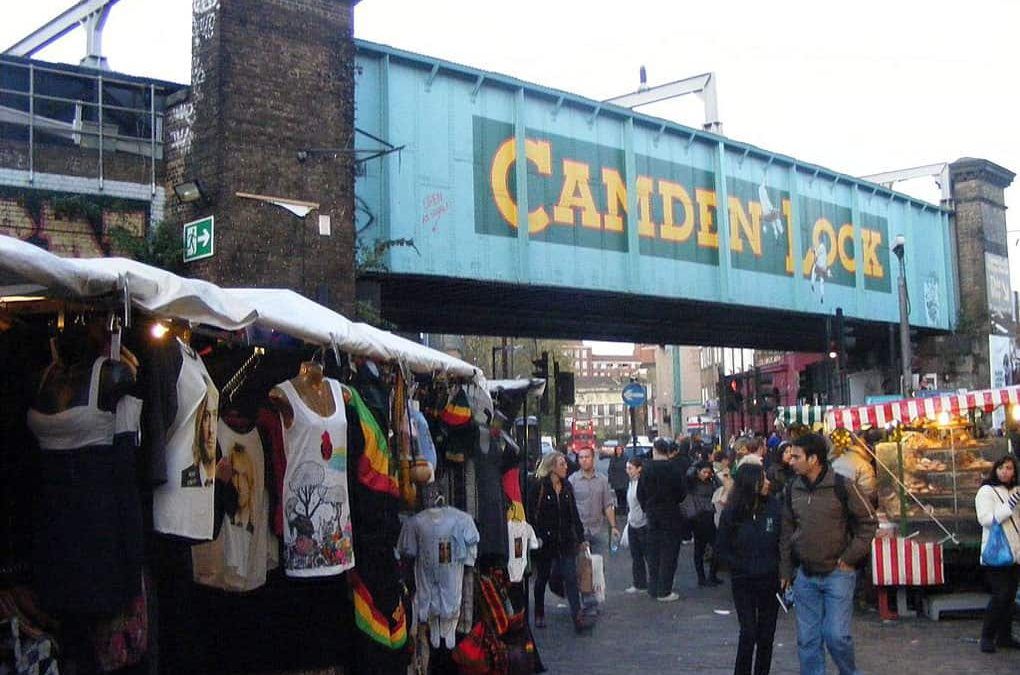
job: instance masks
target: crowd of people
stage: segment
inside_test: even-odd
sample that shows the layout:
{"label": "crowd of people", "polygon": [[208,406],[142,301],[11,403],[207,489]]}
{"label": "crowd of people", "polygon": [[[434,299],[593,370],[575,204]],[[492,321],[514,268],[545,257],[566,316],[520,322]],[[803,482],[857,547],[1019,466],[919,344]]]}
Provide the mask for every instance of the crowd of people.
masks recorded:
{"label": "crowd of people", "polygon": [[[576,562],[579,550],[602,553],[617,540],[624,525],[632,564],[632,583],[626,593],[645,593],[656,602],[669,603],[681,599],[673,589],[682,545],[694,544],[694,570],[700,586],[721,585],[720,569],[727,571],[740,629],[733,673],[763,675],[770,671],[778,612],[795,604],[798,653],[802,675],[821,675],[826,672],[826,651],[841,675],[858,674],[851,627],[859,572],[865,567],[876,531],[875,474],[871,463],[843,450],[831,457],[829,440],[814,432],[784,441],[776,433],[767,439],[741,435],[720,451],[690,439],[656,438],[650,457],[626,456],[621,448],[614,449],[607,476],[595,471],[595,450],[581,450],[573,461],[559,451],[545,454],[536,472],[529,516],[543,544],[535,553],[534,615],[537,628],[545,626],[544,591],[554,570],[561,578],[577,631],[588,630],[598,617],[598,604],[577,589]],[[1004,535],[1016,563],[994,567],[982,560],[992,593],[979,643],[983,652],[1020,647],[1010,630],[1020,575],[1020,472],[1013,454],[996,461],[977,496],[977,514],[986,540]],[[627,519],[618,523],[617,512]]]}

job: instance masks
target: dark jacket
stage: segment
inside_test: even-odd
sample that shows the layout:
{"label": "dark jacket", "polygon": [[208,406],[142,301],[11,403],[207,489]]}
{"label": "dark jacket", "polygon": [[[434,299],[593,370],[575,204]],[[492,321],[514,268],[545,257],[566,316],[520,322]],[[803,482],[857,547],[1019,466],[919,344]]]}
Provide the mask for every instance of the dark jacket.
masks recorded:
{"label": "dark jacket", "polygon": [[687,504],[685,510],[686,516],[693,518],[701,514],[709,514],[714,520],[715,507],[711,499],[721,484],[714,476],[708,481],[701,481],[695,474],[688,477],[687,492]]}
{"label": "dark jacket", "polygon": [[584,531],[578,512],[572,487],[568,481],[563,481],[561,490],[558,497],[549,476],[535,481],[529,490],[530,503],[528,508],[529,520],[541,542],[538,554],[543,556],[556,557],[575,554],[578,545],[584,540]]}
{"label": "dark jacket", "polygon": [[681,504],[686,496],[684,463],[673,460],[654,460],[650,464],[646,464],[638,484],[637,492],[638,500],[647,516],[651,528],[662,530],[666,529],[680,531],[685,520],[681,508]]}
{"label": "dark jacket", "polygon": [[717,553],[730,569],[733,578],[779,576],[779,548],[782,523],[782,503],[779,498],[771,495],[756,515],[738,522],[734,518],[736,514],[730,509],[725,509],[722,513],[716,539]]}
{"label": "dark jacket", "polygon": [[812,575],[827,575],[835,569],[839,560],[856,568],[867,558],[876,529],[876,521],[868,500],[861,494],[852,481],[846,481],[846,507],[837,492],[835,482],[835,472],[827,465],[815,483],[810,484],[800,475],[787,486],[789,494],[784,500],[780,550],[781,554],[781,576],[791,579],[794,565],[799,564],[805,573]]}
{"label": "dark jacket", "polygon": [[608,470],[608,479],[610,486],[613,490],[626,490],[629,484],[629,477],[626,472],[627,456],[619,455],[621,456],[613,456],[610,460]]}

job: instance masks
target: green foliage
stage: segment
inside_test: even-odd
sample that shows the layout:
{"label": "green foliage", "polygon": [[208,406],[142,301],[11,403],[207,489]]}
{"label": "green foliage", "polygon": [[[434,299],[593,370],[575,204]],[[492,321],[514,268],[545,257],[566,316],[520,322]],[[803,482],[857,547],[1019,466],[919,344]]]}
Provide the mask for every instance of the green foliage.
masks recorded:
{"label": "green foliage", "polygon": [[400,238],[385,240],[375,240],[371,246],[366,246],[359,239],[356,243],[356,272],[358,276],[370,272],[384,272],[388,271],[385,261],[385,255],[391,248],[400,247],[410,247],[420,254],[415,245],[413,238]]}
{"label": "green foliage", "polygon": [[159,222],[153,226],[150,236],[140,238],[123,228],[119,227],[111,228],[110,237],[115,246],[137,261],[167,270],[176,274],[184,274],[185,266],[183,259],[183,241],[179,228],[171,226],[164,222]]}

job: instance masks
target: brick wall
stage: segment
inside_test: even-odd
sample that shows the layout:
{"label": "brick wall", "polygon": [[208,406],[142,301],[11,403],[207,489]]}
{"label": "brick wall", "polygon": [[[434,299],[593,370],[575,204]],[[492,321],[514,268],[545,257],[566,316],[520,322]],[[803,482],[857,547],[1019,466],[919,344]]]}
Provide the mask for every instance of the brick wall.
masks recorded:
{"label": "brick wall", "polygon": [[141,200],[124,200],[92,195],[79,195],[21,188],[0,187],[0,233],[33,243],[58,255],[72,257],[96,257],[124,254],[119,242],[110,232],[117,227],[127,235],[139,237],[146,233],[149,220],[149,203]]}
{"label": "brick wall", "polygon": [[[352,12],[349,3],[323,0],[268,0],[254,4],[243,0],[196,0],[193,27],[193,73],[189,100],[175,104],[167,113],[167,188],[172,189],[172,178],[198,178],[209,200],[198,208],[173,204],[172,213],[182,221],[212,213],[216,219],[216,257],[190,265],[189,272],[225,286],[289,287],[347,314],[354,310],[354,166],[350,154],[310,154],[303,162],[297,157],[300,150],[352,147],[354,102]],[[238,191],[318,203],[321,207],[302,219],[275,205],[235,196]],[[331,235],[319,235],[319,215],[331,218]]]}
{"label": "brick wall", "polygon": [[985,252],[1007,255],[1005,191],[1016,174],[984,159],[963,158],[950,165],[953,201],[955,208],[956,241],[960,292],[960,327],[954,335],[935,337],[922,341],[917,350],[923,372],[937,372],[940,376],[939,386],[944,389],[967,388],[985,388],[990,386],[989,341],[990,328],[985,261]]}

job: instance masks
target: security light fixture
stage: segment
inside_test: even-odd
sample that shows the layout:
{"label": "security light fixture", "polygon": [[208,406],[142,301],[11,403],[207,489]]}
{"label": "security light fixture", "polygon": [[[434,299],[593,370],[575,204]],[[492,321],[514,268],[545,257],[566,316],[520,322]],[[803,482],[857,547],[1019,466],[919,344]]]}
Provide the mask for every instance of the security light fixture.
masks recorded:
{"label": "security light fixture", "polygon": [[905,239],[904,235],[900,234],[896,236],[892,250],[893,252],[901,262],[903,261],[905,246]]}
{"label": "security light fixture", "polygon": [[178,198],[183,203],[193,203],[203,201],[205,196],[201,188],[201,183],[195,179],[174,185],[174,191]]}

